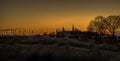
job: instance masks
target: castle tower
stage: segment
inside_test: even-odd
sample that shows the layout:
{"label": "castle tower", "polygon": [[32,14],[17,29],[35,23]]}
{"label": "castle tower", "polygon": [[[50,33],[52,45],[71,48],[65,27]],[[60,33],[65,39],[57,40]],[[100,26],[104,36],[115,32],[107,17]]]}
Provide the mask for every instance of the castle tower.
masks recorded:
{"label": "castle tower", "polygon": [[74,25],[72,25],[72,31],[75,31]]}
{"label": "castle tower", "polygon": [[63,26],[62,31],[63,33],[65,30]]}

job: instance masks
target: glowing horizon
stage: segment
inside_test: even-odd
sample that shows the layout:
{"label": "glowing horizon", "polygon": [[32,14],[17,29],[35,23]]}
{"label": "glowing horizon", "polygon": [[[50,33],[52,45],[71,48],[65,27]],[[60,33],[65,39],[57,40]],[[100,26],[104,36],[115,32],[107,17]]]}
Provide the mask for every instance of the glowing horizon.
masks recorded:
{"label": "glowing horizon", "polygon": [[86,31],[87,26],[91,20],[92,20],[97,16],[103,16],[116,15],[120,15],[120,5],[119,0],[86,0],[67,0],[39,0],[41,1],[33,0],[35,1],[29,0],[16,0],[18,1],[12,0],[1,0],[0,3],[0,9],[1,7],[0,14],[1,14],[0,17],[1,17],[0,22],[0,29],[8,28],[27,28],[37,31],[35,30],[40,30],[41,33],[48,32],[48,33],[53,32],[55,32],[56,29],[60,29],[64,26],[66,30],[71,30],[71,26],[73,25],[77,28],[82,31]]}

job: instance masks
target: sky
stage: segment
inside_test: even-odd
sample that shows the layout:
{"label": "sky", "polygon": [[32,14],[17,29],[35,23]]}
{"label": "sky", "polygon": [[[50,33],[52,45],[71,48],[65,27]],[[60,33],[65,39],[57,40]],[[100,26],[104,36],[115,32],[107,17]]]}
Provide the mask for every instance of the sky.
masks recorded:
{"label": "sky", "polygon": [[106,16],[104,17],[111,15],[120,15],[120,0],[0,0],[0,29],[5,28],[26,28],[37,29],[41,29],[45,31],[46,32],[51,32],[56,30],[54,29],[59,29],[63,27],[64,26],[66,30],[70,30],[73,24],[76,28],[77,28],[83,31],[85,31],[90,21],[94,19],[97,16]]}

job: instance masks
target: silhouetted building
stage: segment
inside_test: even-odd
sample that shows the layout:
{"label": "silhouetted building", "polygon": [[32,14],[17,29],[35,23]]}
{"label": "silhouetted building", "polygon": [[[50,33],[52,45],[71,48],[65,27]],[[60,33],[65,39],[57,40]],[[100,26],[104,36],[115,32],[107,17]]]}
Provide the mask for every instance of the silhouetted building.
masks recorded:
{"label": "silhouetted building", "polygon": [[73,26],[72,25],[72,30],[70,31],[66,31],[63,26],[62,31],[60,31],[56,30],[56,36],[58,37],[65,38],[63,37],[72,38],[78,38],[83,39],[88,38],[86,39],[94,38],[99,35],[98,34],[98,33],[91,32],[85,31],[81,31],[76,28]]}

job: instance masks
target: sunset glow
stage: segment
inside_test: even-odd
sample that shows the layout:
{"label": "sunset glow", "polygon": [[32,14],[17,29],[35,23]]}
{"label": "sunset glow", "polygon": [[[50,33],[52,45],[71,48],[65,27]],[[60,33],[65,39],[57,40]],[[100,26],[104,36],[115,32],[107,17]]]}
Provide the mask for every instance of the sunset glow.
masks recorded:
{"label": "sunset glow", "polygon": [[20,0],[22,1],[16,0],[18,1],[12,0],[1,0],[0,3],[0,22],[0,29],[4,29],[25,28],[30,29],[36,31],[36,33],[40,33],[41,34],[45,32],[51,33],[49,32],[55,32],[56,29],[60,29],[64,26],[66,30],[71,30],[72,25],[73,25],[80,30],[85,31],[90,21],[94,19],[94,17],[101,15],[103,16],[114,15],[120,15],[120,7],[119,0],[86,0],[71,0],[73,1],[65,0],[39,0],[41,1],[33,0]]}

